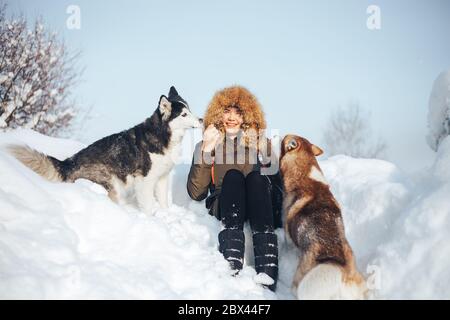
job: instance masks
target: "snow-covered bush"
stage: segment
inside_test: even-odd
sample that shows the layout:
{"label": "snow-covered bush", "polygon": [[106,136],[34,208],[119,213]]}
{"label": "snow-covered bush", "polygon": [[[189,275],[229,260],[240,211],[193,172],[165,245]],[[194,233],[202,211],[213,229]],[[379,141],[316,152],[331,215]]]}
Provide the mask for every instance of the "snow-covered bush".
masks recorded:
{"label": "snow-covered bush", "polygon": [[435,81],[432,90],[429,101],[428,122],[429,134],[428,132],[427,141],[430,147],[436,152],[444,138],[450,135],[450,69],[449,71],[441,73]]}
{"label": "snow-covered bush", "polygon": [[76,79],[77,75],[74,64],[78,54],[69,55],[63,42],[58,39],[57,35],[46,30],[41,21],[37,21],[33,28],[29,29],[25,17],[11,18],[6,17],[6,6],[0,6],[0,129],[11,129],[19,127],[32,129],[48,135],[57,135],[63,131],[68,129],[75,115],[74,103],[70,99],[70,91]]}

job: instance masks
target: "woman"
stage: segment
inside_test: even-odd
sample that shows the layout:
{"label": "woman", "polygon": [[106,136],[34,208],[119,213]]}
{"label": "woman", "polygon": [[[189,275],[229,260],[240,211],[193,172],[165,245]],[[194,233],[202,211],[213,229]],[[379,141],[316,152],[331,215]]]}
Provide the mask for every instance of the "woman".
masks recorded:
{"label": "woman", "polygon": [[[224,228],[219,234],[219,250],[229,262],[232,269],[239,273],[243,266],[245,242],[243,227],[245,221],[249,220],[252,231],[255,261],[255,270],[259,273],[265,273],[274,280],[268,284],[269,289],[275,290],[278,273],[278,250],[277,239],[274,229],[280,225],[280,217],[274,215],[280,211],[279,194],[275,206],[273,202],[274,190],[278,190],[279,179],[273,174],[278,172],[278,162],[275,154],[271,152],[270,140],[264,137],[263,132],[266,126],[262,109],[255,96],[243,87],[233,86],[217,92],[208,106],[204,120],[205,129],[202,142],[196,145],[193,162],[188,176],[187,189],[191,198],[198,201],[206,199],[206,205],[210,213],[222,222]],[[266,169],[276,167],[275,172]],[[272,181],[278,182],[276,187]]]}

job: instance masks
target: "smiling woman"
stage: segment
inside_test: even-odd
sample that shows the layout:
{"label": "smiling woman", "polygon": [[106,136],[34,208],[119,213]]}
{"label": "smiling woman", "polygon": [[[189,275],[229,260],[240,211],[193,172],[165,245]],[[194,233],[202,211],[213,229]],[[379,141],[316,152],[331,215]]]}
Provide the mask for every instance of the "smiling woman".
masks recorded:
{"label": "smiling woman", "polygon": [[[273,230],[279,225],[278,209],[282,203],[273,201],[274,190],[278,187],[271,181],[280,181],[263,174],[261,168],[268,164],[277,163],[277,156],[272,152],[270,140],[263,135],[266,125],[262,109],[255,96],[243,87],[233,86],[217,92],[208,107],[204,121],[206,129],[203,136],[203,141],[197,145],[187,184],[188,193],[192,199],[200,201],[206,198],[206,205],[212,215],[221,220],[224,228],[219,234],[219,250],[230,264],[234,273],[239,272],[243,267],[245,240],[243,229],[244,224],[248,219],[252,230],[255,259],[255,270],[260,276],[260,283],[275,291],[278,272],[278,256],[277,237]],[[260,149],[264,145],[269,150],[265,153]],[[258,157],[251,157],[255,153]]]}

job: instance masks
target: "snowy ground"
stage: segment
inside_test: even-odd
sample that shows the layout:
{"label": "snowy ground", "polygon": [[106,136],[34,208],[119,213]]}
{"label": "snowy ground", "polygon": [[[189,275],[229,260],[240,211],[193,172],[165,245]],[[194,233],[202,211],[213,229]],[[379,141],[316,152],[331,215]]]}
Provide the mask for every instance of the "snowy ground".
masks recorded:
{"label": "snowy ground", "polygon": [[[283,230],[278,230],[280,246],[280,279],[276,295],[256,284],[254,268],[247,265],[238,277],[230,277],[227,264],[216,248],[220,223],[206,213],[203,203],[196,203],[188,199],[185,189],[187,166],[179,165],[172,176],[172,206],[167,210],[158,209],[153,217],[142,213],[133,207],[121,207],[110,201],[102,187],[81,179],[74,184],[52,183],[46,181],[5,153],[2,146],[8,143],[25,143],[41,151],[62,159],[82,148],[82,144],[72,141],[46,137],[31,131],[23,130],[0,134],[0,298],[7,299],[77,299],[81,298],[96,299],[112,298],[137,299],[293,299],[289,288],[296,265],[296,252],[285,244]],[[385,161],[337,156],[320,163],[336,197],[342,205],[347,236],[357,258],[358,267],[368,279],[372,289],[371,299],[450,298],[450,181],[450,137],[442,143],[435,163],[428,170],[413,176],[406,176],[392,164]],[[251,263],[251,250],[248,242],[247,259]]]}

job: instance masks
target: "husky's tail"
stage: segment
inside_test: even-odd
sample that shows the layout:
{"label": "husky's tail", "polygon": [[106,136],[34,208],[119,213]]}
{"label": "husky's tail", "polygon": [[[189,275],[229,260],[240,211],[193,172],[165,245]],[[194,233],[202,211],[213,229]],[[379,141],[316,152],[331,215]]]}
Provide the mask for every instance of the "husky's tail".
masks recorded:
{"label": "husky's tail", "polygon": [[50,181],[56,182],[60,182],[65,180],[61,173],[62,161],[37,151],[27,146],[15,145],[8,145],[7,149],[15,158],[34,171],[43,177]]}
{"label": "husky's tail", "polygon": [[352,276],[346,274],[346,269],[332,263],[324,263],[316,266],[311,271],[307,273],[298,286],[296,294],[298,299],[305,300],[315,300],[346,299],[357,300],[366,298],[367,292],[366,284],[362,276],[358,273]]}

